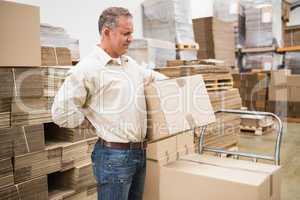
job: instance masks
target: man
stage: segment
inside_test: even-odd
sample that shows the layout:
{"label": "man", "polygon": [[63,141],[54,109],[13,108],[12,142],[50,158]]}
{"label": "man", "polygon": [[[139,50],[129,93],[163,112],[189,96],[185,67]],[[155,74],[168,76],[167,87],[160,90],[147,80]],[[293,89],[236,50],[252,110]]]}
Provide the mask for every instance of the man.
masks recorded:
{"label": "man", "polygon": [[155,79],[165,79],[166,77],[154,71],[142,69],[134,60],[124,55],[127,51],[129,45],[132,41],[133,25],[132,20],[132,16],[127,9],[116,7],[112,7],[104,10],[99,19],[99,31],[101,35],[101,43],[96,46],[95,50],[71,70],[63,85],[55,98],[52,108],[53,121],[60,126],[69,128],[82,127],[93,127],[99,137],[92,154],[92,159],[94,172],[98,185],[98,199],[105,200],[142,200],[146,165],[146,154],[145,150],[146,144],[144,140],[146,133],[146,109],[144,91],[144,84]]}

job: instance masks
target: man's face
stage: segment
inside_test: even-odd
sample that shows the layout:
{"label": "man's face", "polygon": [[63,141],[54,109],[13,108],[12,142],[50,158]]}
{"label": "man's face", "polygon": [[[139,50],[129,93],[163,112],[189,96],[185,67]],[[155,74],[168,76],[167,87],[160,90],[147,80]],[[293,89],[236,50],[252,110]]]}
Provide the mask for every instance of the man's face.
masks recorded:
{"label": "man's face", "polygon": [[118,18],[117,25],[116,27],[110,30],[110,34],[109,35],[111,47],[113,52],[118,56],[120,56],[126,53],[130,44],[131,43],[133,39],[132,35],[133,31],[133,26],[132,19],[133,18],[129,17],[122,16]]}

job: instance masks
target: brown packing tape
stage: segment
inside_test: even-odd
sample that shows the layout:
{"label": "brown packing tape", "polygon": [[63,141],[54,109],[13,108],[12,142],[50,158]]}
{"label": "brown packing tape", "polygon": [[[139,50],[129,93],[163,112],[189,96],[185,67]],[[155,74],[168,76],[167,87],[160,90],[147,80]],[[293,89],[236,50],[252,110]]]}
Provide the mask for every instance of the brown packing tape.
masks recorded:
{"label": "brown packing tape", "polygon": [[56,63],[56,66],[58,66],[58,60],[56,48],[54,46],[54,51]]}
{"label": "brown packing tape", "polygon": [[178,78],[180,79],[176,79],[177,85],[181,88],[185,86],[186,84],[186,80],[182,78]]}
{"label": "brown packing tape", "polygon": [[30,150],[27,138],[24,126],[21,127],[22,130],[25,142],[27,151],[29,154]]}
{"label": "brown packing tape", "polygon": [[16,69],[12,68],[13,79],[14,89],[15,94],[13,95],[17,97],[18,95],[17,84],[16,79],[16,75],[15,70]]}
{"label": "brown packing tape", "polygon": [[232,167],[221,165],[209,163],[199,161],[191,160],[193,159],[180,158],[179,160],[187,161],[189,162],[201,164],[212,166],[220,167],[230,169],[242,171],[246,171],[251,172],[262,174],[270,175],[270,173],[265,172],[261,171],[246,169],[242,169],[238,167]]}
{"label": "brown packing tape", "polygon": [[193,116],[192,113],[187,113],[185,117],[190,127],[191,128],[195,128],[196,126],[196,121]]}
{"label": "brown packing tape", "polygon": [[21,196],[19,188],[19,185],[17,184],[15,185],[16,189],[18,198],[20,200],[22,199]]}

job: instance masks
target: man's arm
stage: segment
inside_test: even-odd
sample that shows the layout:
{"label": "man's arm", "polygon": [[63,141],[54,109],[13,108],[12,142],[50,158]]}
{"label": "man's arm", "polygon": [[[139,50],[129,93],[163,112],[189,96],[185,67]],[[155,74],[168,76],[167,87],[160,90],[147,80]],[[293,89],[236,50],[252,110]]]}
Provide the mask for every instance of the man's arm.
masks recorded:
{"label": "man's arm", "polygon": [[169,77],[168,77],[163,74],[153,70],[148,69],[144,69],[144,75],[145,85],[146,85],[154,81],[159,81],[169,79]]}
{"label": "man's arm", "polygon": [[82,109],[86,101],[87,90],[84,84],[84,74],[76,71],[70,74],[66,79],[55,97],[54,102],[51,109],[53,121],[58,125],[62,127],[71,128],[75,128],[81,125],[86,119]]}

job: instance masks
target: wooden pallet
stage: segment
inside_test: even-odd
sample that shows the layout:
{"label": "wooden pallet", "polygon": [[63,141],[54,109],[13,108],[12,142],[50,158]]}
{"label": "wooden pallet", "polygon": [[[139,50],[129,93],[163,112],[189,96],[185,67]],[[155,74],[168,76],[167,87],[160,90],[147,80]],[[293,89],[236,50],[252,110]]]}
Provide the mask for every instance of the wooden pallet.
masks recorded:
{"label": "wooden pallet", "polygon": [[300,123],[300,118],[297,118],[289,117],[285,119],[286,122],[293,123]]}
{"label": "wooden pallet", "polygon": [[176,59],[178,60],[167,60],[167,67],[181,66],[190,65],[215,65],[222,66],[224,63],[224,61],[213,59],[208,59],[192,60],[182,60]]}
{"label": "wooden pallet", "polygon": [[229,74],[216,74],[214,75],[203,75],[203,77],[206,87],[208,91],[215,91],[228,90],[233,88],[233,80],[231,75]]}
{"label": "wooden pallet", "polygon": [[249,134],[254,135],[261,136],[267,133],[268,133],[273,130],[273,123],[272,125],[270,124],[269,126],[261,127],[249,126],[245,126],[241,125],[240,128],[240,132],[243,134]]}
{"label": "wooden pallet", "polygon": [[167,67],[181,66],[186,65],[184,66],[189,65],[193,65],[208,64],[207,62],[200,60],[167,60]]}
{"label": "wooden pallet", "polygon": [[177,51],[178,50],[198,50],[199,49],[199,45],[197,44],[177,44],[175,46]]}
{"label": "wooden pallet", "polygon": [[[235,144],[231,146],[226,148],[227,151],[238,152],[239,150],[238,146],[236,145],[238,144]],[[224,154],[220,154],[220,157],[224,158],[229,157],[235,157],[231,154],[227,154],[223,153]]]}
{"label": "wooden pallet", "polygon": [[246,48],[242,48],[241,51],[243,53],[255,53],[270,52],[274,52],[276,51],[276,47],[274,44],[273,46],[261,47]]}
{"label": "wooden pallet", "polygon": [[277,51],[279,53],[289,52],[300,51],[300,45],[296,46],[294,46],[288,47],[278,48]]}

